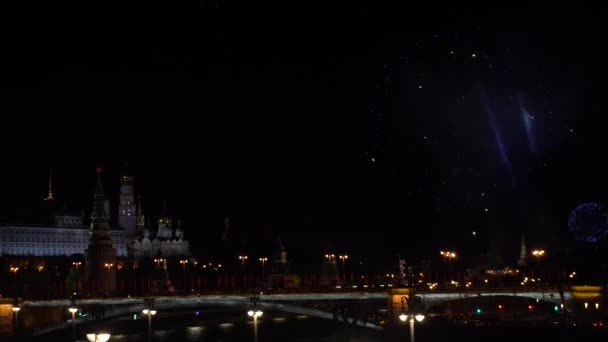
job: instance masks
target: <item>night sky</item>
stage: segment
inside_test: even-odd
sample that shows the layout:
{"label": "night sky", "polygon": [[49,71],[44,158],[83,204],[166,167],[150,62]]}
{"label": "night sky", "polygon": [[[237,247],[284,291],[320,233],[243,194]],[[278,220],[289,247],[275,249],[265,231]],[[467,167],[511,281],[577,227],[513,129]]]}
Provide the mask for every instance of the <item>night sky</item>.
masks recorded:
{"label": "night sky", "polygon": [[[166,199],[171,213],[183,219],[188,237],[203,254],[218,248],[224,216],[232,217],[241,234],[250,236],[262,230],[279,234],[294,253],[314,253],[325,246],[356,254],[435,255],[440,247],[472,251],[480,245],[489,252],[517,254],[522,231],[526,233],[529,245],[555,249],[565,245],[568,212],[580,203],[592,201],[608,204],[605,155],[605,35],[588,25],[573,29],[556,24],[500,26],[473,20],[457,25],[419,25],[411,12],[354,4],[339,10],[238,8],[216,0],[173,5],[157,2],[121,7],[79,7],[74,3],[42,7],[31,6],[3,44],[2,87],[3,119],[1,139],[3,154],[1,216],[3,221],[23,220],[45,194],[49,167],[54,169],[56,196],[69,207],[91,210],[96,166],[103,166],[106,191],[116,202],[119,176],[126,162],[151,217],[158,213],[161,200]],[[242,248],[257,249],[249,236]]]}

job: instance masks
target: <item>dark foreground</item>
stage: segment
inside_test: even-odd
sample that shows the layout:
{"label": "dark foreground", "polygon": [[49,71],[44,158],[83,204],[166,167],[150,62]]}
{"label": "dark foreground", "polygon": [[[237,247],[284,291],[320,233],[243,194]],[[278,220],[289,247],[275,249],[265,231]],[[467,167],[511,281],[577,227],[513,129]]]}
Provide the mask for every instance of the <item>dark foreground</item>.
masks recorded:
{"label": "dark foreground", "polygon": [[[283,341],[320,341],[343,342],[409,341],[409,328],[404,325],[388,327],[381,331],[305,316],[292,315],[279,312],[268,312],[263,315],[258,327],[258,342]],[[232,309],[198,310],[162,313],[153,318],[153,329],[152,340],[156,342],[175,341],[198,341],[231,342],[254,341],[253,324],[243,312]],[[416,342],[447,341],[476,341],[499,342],[544,341],[548,342],[567,341],[608,341],[608,328],[563,328],[541,327],[499,326],[437,326],[428,322],[416,325],[415,332]],[[110,341],[147,341],[147,320],[139,318],[125,317],[121,319],[102,322],[93,322],[77,328],[77,340],[86,340],[85,334],[93,332],[108,332],[112,334]],[[72,332],[69,328],[41,336],[9,337],[6,341],[41,341],[73,341]]]}

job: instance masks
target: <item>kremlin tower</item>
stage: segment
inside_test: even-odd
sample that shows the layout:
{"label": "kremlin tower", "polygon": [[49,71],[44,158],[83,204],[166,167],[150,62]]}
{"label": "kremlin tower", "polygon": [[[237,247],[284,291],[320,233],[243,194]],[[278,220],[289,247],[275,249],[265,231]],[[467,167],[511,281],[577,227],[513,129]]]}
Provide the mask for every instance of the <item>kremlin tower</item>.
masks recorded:
{"label": "kremlin tower", "polygon": [[101,178],[101,168],[97,168],[97,181],[94,199],[94,205],[91,220],[88,247],[85,251],[85,262],[86,270],[85,274],[87,290],[91,293],[96,294],[110,294],[114,292],[116,284],[116,250],[113,246],[110,234],[109,220]]}

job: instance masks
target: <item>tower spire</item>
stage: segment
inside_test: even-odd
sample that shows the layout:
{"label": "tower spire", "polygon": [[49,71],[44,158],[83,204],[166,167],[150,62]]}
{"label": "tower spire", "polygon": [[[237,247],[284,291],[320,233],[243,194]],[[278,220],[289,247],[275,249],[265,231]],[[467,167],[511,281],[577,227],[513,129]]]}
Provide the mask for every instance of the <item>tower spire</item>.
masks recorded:
{"label": "tower spire", "polygon": [[527,258],[527,253],[525,241],[525,237],[523,233],[522,232],[521,247],[520,252],[520,256],[518,261],[518,265],[521,266],[526,266]]}
{"label": "tower spire", "polygon": [[107,216],[106,205],[102,182],[101,173],[101,167],[96,168],[97,175],[96,188],[94,198],[94,204],[93,211],[91,217],[91,231],[104,231],[109,230],[109,217]]}
{"label": "tower spire", "polygon": [[53,168],[49,169],[49,186],[48,193],[45,199],[43,200],[48,201],[52,201],[54,200],[54,196],[52,190],[52,169]]}

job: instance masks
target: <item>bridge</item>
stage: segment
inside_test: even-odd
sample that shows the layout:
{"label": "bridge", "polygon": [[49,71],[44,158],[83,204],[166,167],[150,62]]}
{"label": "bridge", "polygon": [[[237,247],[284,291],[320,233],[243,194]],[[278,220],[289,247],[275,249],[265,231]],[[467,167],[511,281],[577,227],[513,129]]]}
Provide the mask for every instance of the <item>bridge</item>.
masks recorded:
{"label": "bridge", "polygon": [[[347,304],[343,305],[339,303],[361,303],[373,301],[388,303],[391,307],[391,302],[400,304],[402,294],[395,287],[396,291],[382,292],[342,292],[320,293],[292,293],[260,295],[260,305],[263,309],[341,321],[366,327],[372,329],[382,329],[381,325],[348,316],[341,316],[341,308],[348,308]],[[425,309],[441,303],[454,300],[483,296],[515,296],[553,302],[557,304],[562,302],[562,297],[557,289],[541,289],[536,291],[530,290],[465,291],[425,292],[413,292],[415,296]],[[218,306],[241,308],[246,309],[250,302],[250,293],[225,295],[155,296],[155,306],[159,311],[168,310]],[[140,313],[144,306],[144,297],[128,297],[126,298],[100,298],[82,299],[77,301],[77,307],[90,306],[102,306],[104,310],[103,319],[116,318]],[[29,300],[22,303],[23,307],[67,307],[71,305],[71,301],[67,299],[61,300]],[[69,320],[36,331],[33,335],[42,335],[55,330],[70,327],[73,321]],[[338,305],[332,305],[326,311],[306,305],[320,302],[329,302]],[[79,317],[73,323],[77,325],[93,321],[93,317]],[[569,303],[572,299],[572,295],[569,291],[563,293],[564,300]]]}

